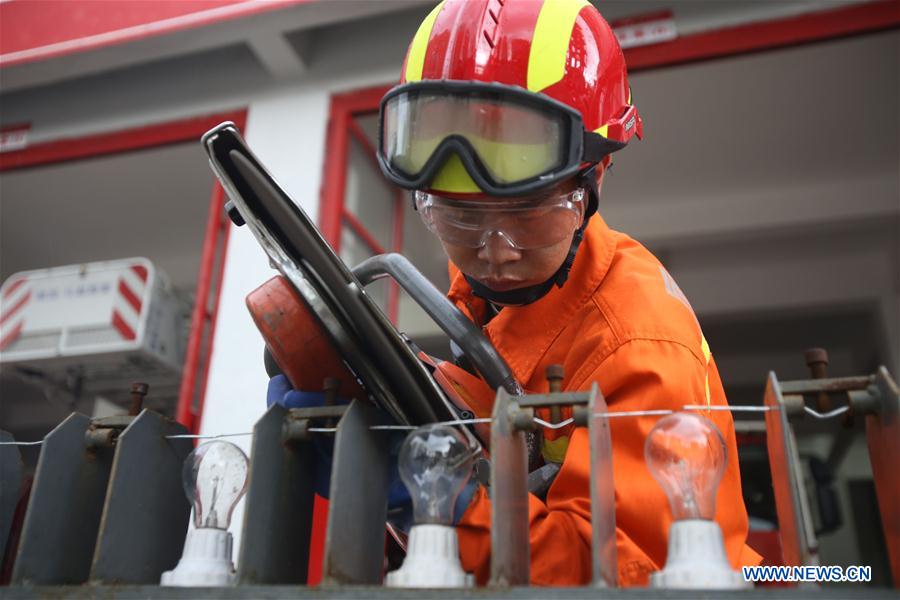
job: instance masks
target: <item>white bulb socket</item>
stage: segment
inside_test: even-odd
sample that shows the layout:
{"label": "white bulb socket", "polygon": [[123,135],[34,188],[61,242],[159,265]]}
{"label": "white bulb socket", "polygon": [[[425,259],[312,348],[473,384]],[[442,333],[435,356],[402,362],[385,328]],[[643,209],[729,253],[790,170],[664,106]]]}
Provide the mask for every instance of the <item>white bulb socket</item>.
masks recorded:
{"label": "white bulb socket", "polygon": [[236,575],[232,561],[232,551],[233,539],[231,533],[225,530],[213,528],[189,529],[186,539],[183,555],[175,569],[162,573],[161,586],[190,587],[220,587],[234,585],[236,581]]}
{"label": "white bulb socket", "polygon": [[422,588],[461,588],[474,586],[474,578],[463,570],[460,560],[457,534],[454,527],[442,525],[423,524],[413,526],[410,532],[407,547],[407,554],[400,569],[387,574],[385,582],[388,587]]}
{"label": "white bulb socket", "polygon": [[740,573],[733,570],[727,559],[721,529],[715,521],[700,519],[687,519],[673,522],[669,532],[668,553],[665,568],[650,576],[650,586],[654,588],[697,589],[747,589],[753,586],[745,581]]}

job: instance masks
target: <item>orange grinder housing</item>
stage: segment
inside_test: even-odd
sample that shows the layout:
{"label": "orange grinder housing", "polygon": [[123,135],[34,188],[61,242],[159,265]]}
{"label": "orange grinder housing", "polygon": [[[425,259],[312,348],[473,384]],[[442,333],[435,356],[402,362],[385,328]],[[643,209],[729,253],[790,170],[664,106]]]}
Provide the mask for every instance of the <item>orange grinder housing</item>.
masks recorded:
{"label": "orange grinder housing", "polygon": [[340,356],[322,326],[303,300],[286,279],[279,275],[268,280],[246,297],[246,304],[269,352],[294,389],[306,391],[323,391],[323,383],[326,378],[336,378],[341,381],[338,395],[342,398],[365,398],[366,394]]}

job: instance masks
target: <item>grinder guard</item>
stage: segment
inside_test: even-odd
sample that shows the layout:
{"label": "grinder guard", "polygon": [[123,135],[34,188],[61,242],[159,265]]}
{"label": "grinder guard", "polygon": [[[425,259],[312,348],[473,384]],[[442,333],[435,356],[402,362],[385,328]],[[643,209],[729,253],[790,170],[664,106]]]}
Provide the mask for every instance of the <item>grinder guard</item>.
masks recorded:
{"label": "grinder guard", "polygon": [[[282,189],[248,149],[233,123],[223,123],[205,134],[202,140],[213,170],[230,197],[229,215],[245,222],[283,277],[272,279],[248,296],[247,303],[273,357],[294,385],[309,390],[320,389],[325,376],[335,376],[342,380],[341,395],[345,397],[368,396],[399,423],[414,425],[459,418],[460,409],[449,398],[439,380],[423,362],[365,292],[363,285],[379,277],[390,275],[424,308],[456,343],[472,350],[476,367],[492,387],[502,387],[512,394],[523,393],[507,365],[478,329],[402,258],[396,255],[386,256],[375,274],[370,264],[361,283],[336,255],[301,208]],[[315,380],[306,381],[300,371],[304,363],[317,365]],[[292,344],[284,343],[293,336]]]}

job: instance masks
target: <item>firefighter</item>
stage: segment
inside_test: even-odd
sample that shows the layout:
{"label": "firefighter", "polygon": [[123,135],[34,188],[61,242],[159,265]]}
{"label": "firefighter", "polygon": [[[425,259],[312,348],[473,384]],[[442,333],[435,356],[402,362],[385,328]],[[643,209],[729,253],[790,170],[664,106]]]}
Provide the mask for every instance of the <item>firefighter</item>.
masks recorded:
{"label": "firefighter", "polygon": [[[427,228],[439,238],[450,260],[450,300],[484,331],[529,393],[547,393],[546,366],[559,363],[564,367],[563,391],[585,391],[597,383],[612,411],[678,409],[686,404],[723,405],[727,404],[714,359],[689,302],[662,264],[633,238],[609,228],[597,211],[611,154],[642,135],[642,120],[632,100],[623,54],[609,25],[587,0],[444,0],[425,18],[409,46],[399,84],[382,98],[378,160],[387,179],[412,192],[416,208]],[[545,497],[529,496],[532,583],[539,585],[580,585],[591,580],[591,534],[588,430],[571,426],[542,432],[541,460],[560,468]],[[646,585],[650,574],[664,566],[671,516],[666,497],[644,464],[644,440],[658,417],[611,419],[615,484],[619,585]],[[728,466],[718,492],[716,520],[722,527],[728,557],[733,567],[758,564],[760,558],[746,543],[748,520],[741,493],[734,428],[730,412],[708,412],[727,442]],[[483,583],[489,573],[491,500],[484,489],[470,483],[456,504],[462,565]],[[288,392],[283,382],[270,386],[269,402],[304,404],[303,392]],[[474,407],[479,416],[490,415],[490,406]],[[537,415],[550,421],[550,412]]]}
{"label": "firefighter", "polygon": [[[379,159],[384,175],[394,183],[413,192],[416,207],[427,228],[439,238],[450,260],[450,299],[484,330],[528,392],[548,392],[545,367],[563,364],[565,391],[588,390],[596,381],[612,410],[677,409],[686,404],[727,404],[713,357],[688,301],[661,263],[636,241],[609,228],[597,212],[602,182],[612,154],[642,134],[642,120],[632,101],[623,54],[610,27],[596,9],[586,0],[443,0],[424,20],[408,48],[400,83],[382,99]],[[571,427],[543,432],[543,461],[562,465],[544,500],[530,496],[531,577],[536,585],[586,584],[591,579],[588,430]],[[666,497],[644,465],[644,440],[658,416],[611,420],[616,496],[618,571],[620,585],[647,585],[649,574],[664,566],[671,518]],[[728,412],[709,413],[726,438],[729,461],[718,495],[716,520],[720,523],[732,566],[757,564],[759,557],[746,543],[748,520],[741,493],[733,420]],[[488,577],[490,546],[490,499],[483,489],[475,490],[458,523],[462,564],[482,581]]]}

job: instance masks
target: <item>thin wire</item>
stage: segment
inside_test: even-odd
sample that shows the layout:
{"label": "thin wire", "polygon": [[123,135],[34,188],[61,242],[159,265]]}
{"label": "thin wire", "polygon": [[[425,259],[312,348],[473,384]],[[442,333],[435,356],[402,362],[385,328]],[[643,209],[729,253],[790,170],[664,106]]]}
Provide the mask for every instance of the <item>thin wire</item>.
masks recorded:
{"label": "thin wire", "polygon": [[770,406],[758,406],[752,405],[736,406],[686,405],[681,408],[684,410],[711,411],[747,412],[766,412],[774,410],[779,410],[778,407]]}
{"label": "thin wire", "polygon": [[209,435],[185,434],[169,435],[163,437],[166,439],[217,439],[231,437],[249,436],[254,434],[252,432],[244,432],[240,433],[221,434]]}
{"label": "thin wire", "polygon": [[648,416],[659,416],[673,414],[675,411],[668,409],[654,409],[656,410],[632,411],[607,412],[593,415],[594,418],[612,418],[625,417]]}
{"label": "thin wire", "polygon": [[[728,406],[684,405],[681,410],[702,411],[760,412],[779,410],[777,406],[758,406],[752,405]],[[654,409],[656,410],[607,412],[593,415],[593,418],[610,418],[670,415],[678,411],[668,409]],[[183,434],[163,436],[167,439],[218,439],[232,437],[251,436],[252,432],[207,435]],[[827,412],[821,413],[804,405],[804,411],[816,418],[824,420],[836,417],[848,411],[851,407],[843,406]],[[489,418],[475,418],[446,421],[438,423],[444,425],[463,425],[483,423],[489,423],[493,420]],[[554,424],[538,418],[533,418],[535,423],[545,428],[555,430],[574,423],[574,419],[570,418]],[[409,431],[418,427],[405,425],[376,425],[369,428],[373,430],[394,430]],[[31,446],[43,444],[43,440],[28,442],[0,442],[0,446],[8,445],[17,446]],[[314,433],[333,433],[337,432],[337,427],[312,427],[307,430]]]}
{"label": "thin wire", "polygon": [[[492,419],[488,418],[476,418],[472,419],[463,419],[439,422],[435,424],[446,425],[461,425],[481,423],[490,423]],[[394,430],[411,431],[417,429],[417,426],[399,425],[376,425],[369,428],[371,430]],[[338,429],[335,427],[326,428],[322,427],[311,427],[306,431],[318,433],[335,433]]]}
{"label": "thin wire", "polygon": [[821,413],[809,407],[804,406],[804,410],[809,414],[816,418],[821,419],[827,419],[835,417],[840,415],[848,411],[850,407],[848,406],[843,406],[825,413]]}
{"label": "thin wire", "polygon": [[443,422],[440,423],[446,425],[468,424],[489,423],[493,420],[490,418],[474,418],[472,419],[465,419]]}
{"label": "thin wire", "polygon": [[570,424],[574,422],[574,418],[569,418],[555,424],[550,423],[538,418],[534,418],[533,421],[538,424],[546,428],[556,430],[554,429],[559,429]]}

